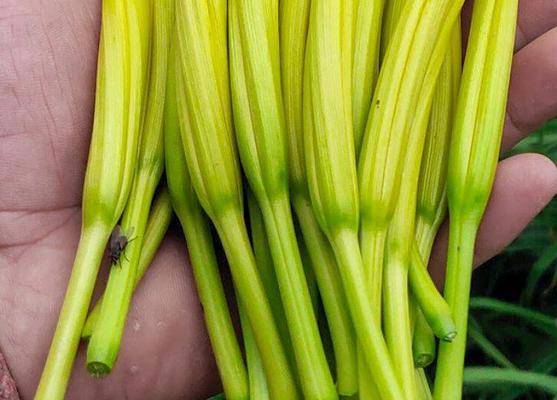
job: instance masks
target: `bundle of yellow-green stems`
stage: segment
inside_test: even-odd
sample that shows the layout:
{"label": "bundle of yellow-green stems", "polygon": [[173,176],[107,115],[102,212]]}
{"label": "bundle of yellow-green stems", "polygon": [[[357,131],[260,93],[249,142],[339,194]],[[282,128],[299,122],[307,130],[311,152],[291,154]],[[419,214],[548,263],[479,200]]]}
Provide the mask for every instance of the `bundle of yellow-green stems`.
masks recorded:
{"label": "bundle of yellow-green stems", "polygon": [[[518,0],[474,0],[469,37],[462,39],[460,21],[463,0],[103,0],[94,124],[83,193],[83,224],[73,270],[36,397],[40,400],[63,399],[80,341],[87,341],[87,370],[98,379],[109,375],[117,360],[131,298],[162,240],[174,212],[181,223],[226,399],[271,399],[454,400],[461,399],[472,260],[477,231],[490,194],[499,153],[511,67]],[[451,220],[444,292],[440,294],[426,268],[437,232],[446,217]],[[242,331],[236,333],[219,271],[229,267]],[[103,296],[95,305],[90,302],[100,266],[108,251],[112,268]],[[423,368],[436,362],[435,379],[428,381]],[[220,266],[215,250],[218,240],[228,263]]]}

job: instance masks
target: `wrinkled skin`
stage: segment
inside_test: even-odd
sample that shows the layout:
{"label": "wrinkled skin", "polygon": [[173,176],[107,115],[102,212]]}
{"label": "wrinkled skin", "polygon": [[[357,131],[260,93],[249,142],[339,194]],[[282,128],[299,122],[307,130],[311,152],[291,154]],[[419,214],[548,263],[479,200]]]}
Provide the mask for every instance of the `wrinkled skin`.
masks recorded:
{"label": "wrinkled skin", "polygon": [[[68,280],[80,230],[80,200],[92,120],[97,46],[100,14],[100,1],[84,0],[2,0],[0,6],[0,345],[24,399],[32,398],[38,382]],[[68,399],[203,399],[219,390],[219,384],[182,239],[171,231],[134,297],[120,357],[112,376],[99,382],[89,378],[84,369],[84,352],[81,348],[68,391]],[[506,149],[557,114],[557,3],[553,0],[522,0],[504,144]],[[557,169],[551,161],[539,155],[527,154],[507,159],[500,164],[492,200],[483,223],[477,246],[477,264],[500,252],[557,193]],[[445,236],[442,231],[433,257],[432,272],[441,281]]]}

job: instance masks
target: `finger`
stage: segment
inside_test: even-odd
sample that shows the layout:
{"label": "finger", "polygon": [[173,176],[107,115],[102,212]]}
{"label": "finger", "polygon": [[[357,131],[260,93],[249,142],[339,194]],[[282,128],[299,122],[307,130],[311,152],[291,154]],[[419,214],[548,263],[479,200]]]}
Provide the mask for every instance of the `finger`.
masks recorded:
{"label": "finger", "polygon": [[[523,154],[512,157],[501,162],[498,169],[492,195],[478,234],[475,259],[475,266],[480,265],[501,251],[516,238],[527,225],[552,199],[557,193],[557,168],[553,162],[546,157],[536,154]],[[447,223],[442,227],[432,254],[430,268],[435,281],[442,286],[445,266],[447,242]]]}
{"label": "finger", "polygon": [[519,15],[517,28],[516,49],[518,50],[553,28],[557,26],[557,2],[554,0],[520,0],[519,7]]}
{"label": "finger", "polygon": [[[519,12],[517,26],[515,49],[517,51],[548,31],[557,26],[557,2],[554,0],[520,0],[519,5]],[[462,11],[463,17],[463,22],[464,38],[466,39],[469,27],[473,6],[473,1],[467,1]]]}
{"label": "finger", "polygon": [[503,150],[511,147],[527,135],[557,115],[557,28],[554,28],[525,47],[515,55],[512,72],[503,144]]}

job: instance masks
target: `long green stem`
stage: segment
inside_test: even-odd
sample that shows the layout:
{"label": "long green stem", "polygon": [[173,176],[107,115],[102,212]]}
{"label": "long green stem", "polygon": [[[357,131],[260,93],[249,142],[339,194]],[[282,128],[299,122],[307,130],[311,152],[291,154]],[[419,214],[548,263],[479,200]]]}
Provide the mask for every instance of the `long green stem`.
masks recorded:
{"label": "long green stem", "polygon": [[47,400],[54,399],[63,399],[79,343],[81,330],[87,316],[88,309],[98,272],[105,250],[103,245],[107,242],[113,227],[98,224],[83,228],[64,303],[61,310],[59,320],[52,343],[51,348],[35,398]]}
{"label": "long green stem", "polygon": [[214,249],[210,226],[199,205],[196,209],[189,209],[185,212],[177,211],[185,234],[198,294],[204,311],[204,317],[215,357],[227,399],[234,400],[249,399],[247,374],[238,342],[235,333],[222,282]]}
{"label": "long green stem", "polygon": [[244,307],[251,326],[258,326],[253,331],[255,340],[261,356],[266,375],[270,393],[272,399],[298,399],[298,394],[274,320],[272,316],[272,312],[265,294],[263,286],[258,276],[258,272],[249,242],[242,215],[233,209],[219,215],[216,226],[228,259],[235,284],[241,303]]}
{"label": "long green stem", "polygon": [[[373,371],[373,377],[382,399],[388,400],[401,399],[405,398],[400,390],[398,381],[394,372],[383,336],[379,325],[377,325],[373,310],[370,303],[360,254],[357,235],[349,230],[335,232],[331,237],[331,241],[339,266],[344,287],[361,350],[364,354],[365,360],[370,371]],[[372,320],[368,321],[371,315]]]}
{"label": "long green stem", "polygon": [[474,243],[478,226],[487,206],[495,177],[504,123],[505,109],[511,70],[518,6],[518,0],[484,0],[474,4],[471,29],[455,121],[449,159],[447,191],[451,221],[445,291],[445,297],[451,309],[459,334],[454,343],[450,344],[441,343],[434,392],[435,400],[449,400],[460,398],[462,390],[462,374],[466,344],[466,334]]}
{"label": "long green stem", "polygon": [[360,231],[360,244],[365,275],[369,286],[370,299],[374,312],[374,316],[376,323],[380,324],[382,320],[382,302],[383,280],[384,260],[386,237],[386,232],[381,229],[373,229],[373,227],[368,225],[363,225]]}
{"label": "long green stem", "polygon": [[389,265],[384,274],[384,299],[383,312],[385,316],[384,328],[386,341],[396,370],[398,374],[398,378],[406,392],[405,397],[409,399],[414,398],[416,391],[414,371],[414,365],[412,349],[412,331],[410,321],[408,298],[408,282],[407,265],[402,261],[396,262],[390,261]]}
{"label": "long green stem", "polygon": [[253,330],[246,315],[242,305],[239,303],[239,311],[243,336],[248,370],[249,384],[249,399],[266,400],[270,400],[268,385],[260,354],[253,336]]}
{"label": "long green stem", "polygon": [[[382,230],[374,229],[368,226],[366,230],[362,227],[360,231],[360,245],[366,281],[369,285],[369,296],[374,312],[374,316],[375,322],[378,326],[382,326],[382,312],[383,264],[386,236],[386,232]],[[361,400],[371,400],[379,397],[377,387],[373,380],[371,372],[365,362],[362,352],[360,351],[358,359],[359,381],[359,389]]]}
{"label": "long green stem", "polygon": [[358,398],[361,400],[373,400],[379,398],[381,398],[376,384],[373,379],[373,374],[367,365],[366,359],[362,351],[359,351],[358,356]]}
{"label": "long green stem", "polygon": [[301,259],[303,266],[313,309],[319,324],[319,303],[320,305],[319,291],[316,278],[314,272],[314,268],[311,262],[309,254],[304,242],[299,226],[295,225],[296,235],[300,253]]}
{"label": "long green stem", "polygon": [[278,320],[277,323],[281,337],[289,342],[289,338],[288,329],[285,322],[285,312],[282,303],[274,266],[262,215],[260,210],[252,193],[248,192],[248,199],[249,221],[252,245],[258,270],[273,312],[274,317]]}
{"label": "long green stem", "polygon": [[446,300],[450,304],[458,335],[451,343],[441,343],[439,349],[437,369],[434,391],[435,400],[460,398],[462,388],[461,384],[466,346],[466,336],[468,320],[468,308],[474,250],[478,223],[474,221],[452,219],[450,225],[447,267],[445,289],[444,293]]}
{"label": "long green stem", "polygon": [[[369,286],[368,288],[370,301],[374,312],[373,316],[374,322],[378,326],[382,326],[382,314],[383,262],[386,238],[386,234],[383,230],[367,229],[360,229],[360,245],[362,256],[365,278]],[[366,362],[362,352],[360,350],[358,359],[359,385],[360,398],[363,400],[373,400],[379,396],[377,387],[373,380],[373,375]]]}
{"label": "long green stem", "polygon": [[316,278],[326,315],[332,342],[336,367],[337,391],[342,395],[353,395],[357,390],[357,364],[355,336],[350,318],[349,309],[332,248],[328,240],[321,230],[315,217],[309,199],[304,196],[294,196],[292,201],[308,251]]}
{"label": "long green stem", "polygon": [[204,317],[225,394],[229,400],[244,400],[249,397],[248,378],[241,351],[236,335],[220,274],[217,259],[215,253],[209,220],[203,211],[192,186],[185,158],[180,130],[176,95],[175,54],[173,50],[170,55],[169,74],[167,84],[167,95],[165,107],[165,119],[164,132],[166,173],[173,206],[182,226],[186,239],[199,297],[204,311]]}
{"label": "long green stem", "polygon": [[425,371],[421,368],[417,368],[415,371],[416,375],[416,379],[418,390],[418,400],[434,400],[430,389],[428,380]]}
{"label": "long green stem", "polygon": [[298,371],[304,392],[308,398],[323,399],[336,397],[332,379],[326,359],[317,327],[317,323],[299,254],[296,253],[297,247],[296,238],[292,224],[292,216],[287,198],[273,203],[267,207],[263,206],[262,210],[271,251],[274,259],[277,266],[275,270],[285,310],[293,347],[296,356]]}
{"label": "long green stem", "polygon": [[[122,230],[129,236],[127,246],[122,250],[122,254],[117,266],[113,266],[110,273],[99,317],[89,341],[87,352],[87,367],[92,376],[103,376],[111,371],[117,358],[136,279],[139,259],[150,208],[154,194],[164,168],[163,126],[164,101],[166,88],[170,34],[173,21],[173,2],[166,0],[155,3],[153,7],[153,18],[154,36],[152,44],[152,51],[149,88],[142,130],[140,150],[132,188],[122,220]],[[151,7],[150,3],[138,2],[138,15],[142,7],[147,16]],[[139,22],[148,23],[151,18],[145,17]]]}
{"label": "long green stem", "polygon": [[[166,233],[172,217],[172,207],[167,189],[162,189],[154,201],[147,224],[138,265],[137,273],[135,281],[135,287],[139,283],[149,267],[158,249],[160,244]],[[101,296],[88,316],[81,335],[82,339],[89,339],[99,317],[103,296]]]}
{"label": "long green stem", "polygon": [[293,371],[297,370],[293,351],[291,338],[288,329],[285,311],[282,302],[272,257],[271,251],[264,224],[263,216],[251,191],[248,191],[248,204],[250,228],[252,245],[254,252],[257,268],[273,313],[282,342],[285,349],[288,360]]}

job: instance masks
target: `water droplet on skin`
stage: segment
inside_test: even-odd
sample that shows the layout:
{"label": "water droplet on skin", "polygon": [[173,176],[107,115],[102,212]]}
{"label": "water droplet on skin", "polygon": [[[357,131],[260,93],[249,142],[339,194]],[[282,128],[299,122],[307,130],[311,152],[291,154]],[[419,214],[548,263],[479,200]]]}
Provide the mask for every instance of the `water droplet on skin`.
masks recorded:
{"label": "water droplet on skin", "polygon": [[138,332],[140,330],[141,326],[141,325],[138,321],[134,321],[133,326],[133,330],[134,332]]}
{"label": "water droplet on skin", "polygon": [[137,374],[138,370],[139,372],[139,367],[137,366],[131,366],[130,369],[130,373],[133,375]]}

